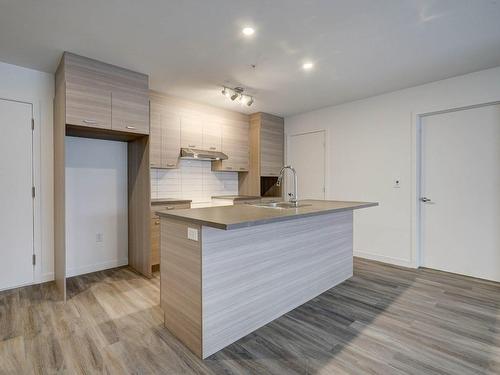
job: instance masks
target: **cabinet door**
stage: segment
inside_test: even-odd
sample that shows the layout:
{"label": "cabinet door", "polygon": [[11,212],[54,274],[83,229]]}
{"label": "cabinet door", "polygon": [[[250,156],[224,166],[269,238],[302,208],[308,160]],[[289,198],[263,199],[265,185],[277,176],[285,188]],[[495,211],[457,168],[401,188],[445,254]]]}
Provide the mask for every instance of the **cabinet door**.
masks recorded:
{"label": "cabinet door", "polygon": [[181,119],[179,115],[171,113],[164,109],[161,115],[162,144],[161,151],[161,162],[162,168],[173,168],[177,167],[180,152],[181,142]]}
{"label": "cabinet door", "polygon": [[221,123],[214,119],[209,119],[204,122],[203,127],[203,149],[213,151],[221,151]]}
{"label": "cabinet door", "polygon": [[248,171],[249,167],[249,126],[248,122],[238,121],[226,123],[222,126],[222,152],[228,155],[228,159],[222,161],[220,170],[235,171],[243,172],[244,171]]}
{"label": "cabinet door", "polygon": [[115,130],[140,134],[149,134],[149,100],[147,91],[121,88],[114,88],[112,92],[112,129]]}
{"label": "cabinet door", "polygon": [[150,112],[150,135],[149,139],[150,143],[150,166],[153,168],[162,168],[162,145],[163,137],[161,116],[162,112],[161,110],[161,106],[151,101]]}
{"label": "cabinet door", "polygon": [[95,86],[90,82],[84,81],[78,82],[66,82],[66,124],[96,128],[107,129],[111,129],[111,91]]}
{"label": "cabinet door", "polygon": [[269,117],[263,115],[261,123],[260,136],[261,172],[261,176],[278,176],[284,162],[284,125],[283,120],[279,118]]}
{"label": "cabinet door", "polygon": [[203,145],[203,128],[201,118],[193,116],[183,116],[181,119],[181,147],[186,148],[195,148],[201,149]]}

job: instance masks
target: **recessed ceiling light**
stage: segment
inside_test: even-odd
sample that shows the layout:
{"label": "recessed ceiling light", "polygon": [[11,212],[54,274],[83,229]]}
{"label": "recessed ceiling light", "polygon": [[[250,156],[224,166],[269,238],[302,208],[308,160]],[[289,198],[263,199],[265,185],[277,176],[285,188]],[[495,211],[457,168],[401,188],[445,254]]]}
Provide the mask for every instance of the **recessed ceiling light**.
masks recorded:
{"label": "recessed ceiling light", "polygon": [[311,62],[307,62],[303,64],[302,67],[305,70],[309,70],[313,68],[314,66],[315,65]]}
{"label": "recessed ceiling light", "polygon": [[255,29],[251,27],[246,27],[242,29],[243,34],[247,36],[250,36],[254,34],[255,33]]}

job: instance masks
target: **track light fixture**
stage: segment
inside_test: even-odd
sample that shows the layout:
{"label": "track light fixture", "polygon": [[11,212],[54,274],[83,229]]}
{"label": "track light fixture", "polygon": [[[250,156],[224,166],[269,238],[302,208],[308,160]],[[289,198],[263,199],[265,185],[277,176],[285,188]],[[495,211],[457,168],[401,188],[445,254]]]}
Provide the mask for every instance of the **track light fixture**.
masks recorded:
{"label": "track light fixture", "polygon": [[231,99],[232,101],[236,101],[242,105],[244,105],[251,106],[254,102],[254,98],[251,96],[244,94],[243,95],[244,89],[245,88],[240,87],[236,87],[232,89],[224,86],[221,92],[225,97]]}

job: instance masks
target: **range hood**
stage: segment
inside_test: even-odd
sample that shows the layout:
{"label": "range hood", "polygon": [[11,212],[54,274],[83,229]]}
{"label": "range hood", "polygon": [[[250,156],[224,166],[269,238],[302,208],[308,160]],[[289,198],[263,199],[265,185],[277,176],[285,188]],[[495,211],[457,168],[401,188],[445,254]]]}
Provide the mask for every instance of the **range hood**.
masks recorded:
{"label": "range hood", "polygon": [[206,160],[212,161],[219,160],[224,160],[229,159],[227,155],[221,152],[198,149],[188,148],[181,148],[181,153],[180,158],[183,159]]}

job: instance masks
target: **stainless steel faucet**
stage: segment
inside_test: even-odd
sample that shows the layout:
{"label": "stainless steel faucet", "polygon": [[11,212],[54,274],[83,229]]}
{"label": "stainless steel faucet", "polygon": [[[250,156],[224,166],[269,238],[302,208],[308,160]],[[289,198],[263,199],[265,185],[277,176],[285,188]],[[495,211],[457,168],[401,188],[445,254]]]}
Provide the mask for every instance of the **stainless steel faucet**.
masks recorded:
{"label": "stainless steel faucet", "polygon": [[289,195],[290,197],[289,202],[296,206],[298,205],[297,183],[297,174],[295,169],[290,165],[287,165],[282,168],[281,168],[279,176],[276,185],[281,187],[281,183],[286,169],[290,169],[293,173],[294,177],[294,189],[293,196],[290,192]]}

